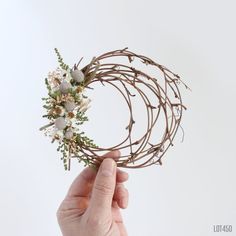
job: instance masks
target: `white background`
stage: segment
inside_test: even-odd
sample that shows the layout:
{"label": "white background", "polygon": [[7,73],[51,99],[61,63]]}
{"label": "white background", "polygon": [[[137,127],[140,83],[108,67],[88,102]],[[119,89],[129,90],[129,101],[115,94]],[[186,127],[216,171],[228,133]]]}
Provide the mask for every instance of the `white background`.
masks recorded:
{"label": "white background", "polygon": [[[134,236],[190,236],[216,235],[213,231],[213,224],[233,225],[233,233],[222,233],[218,235],[236,235],[236,210],[235,167],[236,163],[235,144],[236,122],[235,102],[236,88],[235,73],[236,37],[235,26],[236,18],[234,1],[205,0],[153,1],[149,0],[91,1],[30,0],[8,1],[1,0],[0,15],[1,112],[0,173],[0,235],[13,236],[22,236],[61,235],[56,220],[56,211],[70,184],[83,167],[74,161],[71,172],[65,172],[55,146],[37,130],[47,121],[41,118],[43,112],[41,99],[46,93],[44,78],[49,70],[53,70],[58,65],[52,48],[58,47],[69,64],[77,62],[82,55],[88,62],[92,57],[109,50],[119,49],[128,46],[130,50],[143,54],[168,67],[180,75],[185,82],[192,88],[192,92],[183,90],[184,104],[189,108],[184,114],[182,125],[185,131],[185,141],[181,143],[179,137],[175,141],[175,146],[167,151],[162,168],[158,166],[136,170],[129,170],[130,179],[127,184],[130,194],[130,206],[123,213],[129,235]],[[122,114],[114,108],[114,114],[118,122]],[[109,137],[103,136],[103,140],[112,139],[116,136],[115,132]],[[92,127],[94,133],[97,133],[96,127]]]}

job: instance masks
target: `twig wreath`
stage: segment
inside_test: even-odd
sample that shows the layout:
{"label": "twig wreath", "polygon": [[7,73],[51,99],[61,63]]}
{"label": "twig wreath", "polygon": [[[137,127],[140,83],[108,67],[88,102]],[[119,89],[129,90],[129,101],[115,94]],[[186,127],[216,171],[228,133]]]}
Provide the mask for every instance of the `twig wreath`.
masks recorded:
{"label": "twig wreath", "polygon": [[[89,64],[80,69],[79,66],[83,58],[71,68],[65,64],[58,50],[55,49],[60,67],[53,72],[49,72],[48,76],[45,80],[48,92],[48,97],[42,99],[45,103],[44,107],[47,112],[42,116],[48,118],[49,123],[39,129],[44,131],[46,136],[52,137],[52,143],[56,140],[59,144],[57,150],[61,152],[65,170],[70,170],[71,159],[75,158],[87,165],[96,167],[101,163],[102,157],[98,154],[105,151],[129,149],[128,154],[122,156],[116,161],[118,167],[133,168],[139,168],[149,166],[154,164],[161,165],[163,156],[169,147],[173,145],[173,140],[180,125],[183,111],[186,107],[182,104],[182,100],[179,88],[181,83],[188,89],[190,88],[182,81],[178,75],[172,72],[164,66],[157,63],[145,56],[128,51],[128,48],[112,51],[93,58]],[[91,89],[91,85],[97,82],[110,85],[117,89],[124,99],[128,107],[130,116],[128,124],[125,128],[127,135],[123,141],[111,147],[105,148],[97,146],[92,139],[88,138],[85,133],[81,130],[81,125],[89,119],[85,114],[92,100],[83,94],[86,89]],[[137,93],[141,97],[146,107],[144,111],[147,115],[147,124],[146,131],[141,137],[136,140],[132,140],[132,132],[135,125],[132,102],[136,95],[131,93],[128,88],[130,85]],[[151,133],[159,118],[163,114],[165,126],[161,141],[150,142]],[[132,66],[133,60],[138,60],[148,66],[152,66],[159,70],[161,74],[161,78],[154,77]],[[144,87],[149,90],[155,97],[155,105],[151,102],[148,96],[142,89]],[[127,58],[128,65],[110,61],[115,58]],[[161,80],[164,84],[162,87],[158,81]],[[110,60],[108,63],[103,61],[106,59]]]}

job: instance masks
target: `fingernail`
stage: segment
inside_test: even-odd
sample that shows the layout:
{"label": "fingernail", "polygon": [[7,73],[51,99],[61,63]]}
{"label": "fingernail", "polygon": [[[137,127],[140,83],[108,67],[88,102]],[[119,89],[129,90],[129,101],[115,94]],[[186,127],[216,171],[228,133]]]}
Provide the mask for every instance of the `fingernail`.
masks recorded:
{"label": "fingernail", "polygon": [[126,176],[127,180],[129,178],[129,174],[126,172],[122,170],[119,170],[121,174]]}
{"label": "fingernail", "polygon": [[127,208],[128,204],[128,199],[125,197],[121,199],[121,204],[123,208]]}
{"label": "fingernail", "polygon": [[102,164],[101,168],[102,166],[102,173],[103,175],[109,177],[107,176],[112,176],[114,172],[115,167],[115,163],[112,159],[108,158],[107,158],[103,160]]}

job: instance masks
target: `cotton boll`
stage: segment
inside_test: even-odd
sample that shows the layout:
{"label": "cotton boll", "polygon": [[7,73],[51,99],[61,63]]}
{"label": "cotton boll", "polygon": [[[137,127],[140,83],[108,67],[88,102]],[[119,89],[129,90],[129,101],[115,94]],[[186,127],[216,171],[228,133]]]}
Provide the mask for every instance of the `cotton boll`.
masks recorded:
{"label": "cotton boll", "polygon": [[70,101],[67,101],[65,104],[65,109],[69,112],[73,111],[74,110],[76,106],[74,102]]}
{"label": "cotton boll", "polygon": [[80,70],[77,69],[71,72],[71,74],[72,78],[77,82],[79,83],[84,81],[84,77],[85,77],[83,72]]}
{"label": "cotton boll", "polygon": [[63,81],[60,85],[60,91],[64,94],[68,93],[68,90],[72,87],[71,84],[65,81]]}
{"label": "cotton boll", "polygon": [[60,130],[63,130],[66,126],[66,122],[64,118],[62,117],[60,117],[56,119],[55,122],[55,127]]}

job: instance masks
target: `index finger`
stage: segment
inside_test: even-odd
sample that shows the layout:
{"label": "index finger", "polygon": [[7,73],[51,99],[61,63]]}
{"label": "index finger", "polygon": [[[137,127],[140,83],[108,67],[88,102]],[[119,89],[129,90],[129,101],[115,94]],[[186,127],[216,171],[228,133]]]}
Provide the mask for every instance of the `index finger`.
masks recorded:
{"label": "index finger", "polygon": [[[68,191],[67,196],[68,197],[86,197],[90,196],[90,195],[92,188],[97,172],[98,171],[91,167],[86,167],[75,179],[72,183]],[[116,150],[117,151],[112,151],[107,153],[101,157],[102,160],[106,158],[111,158],[115,160],[118,160],[120,156],[120,151]],[[117,170],[117,181],[119,182],[123,182],[127,180],[128,178],[128,174],[118,169]]]}

